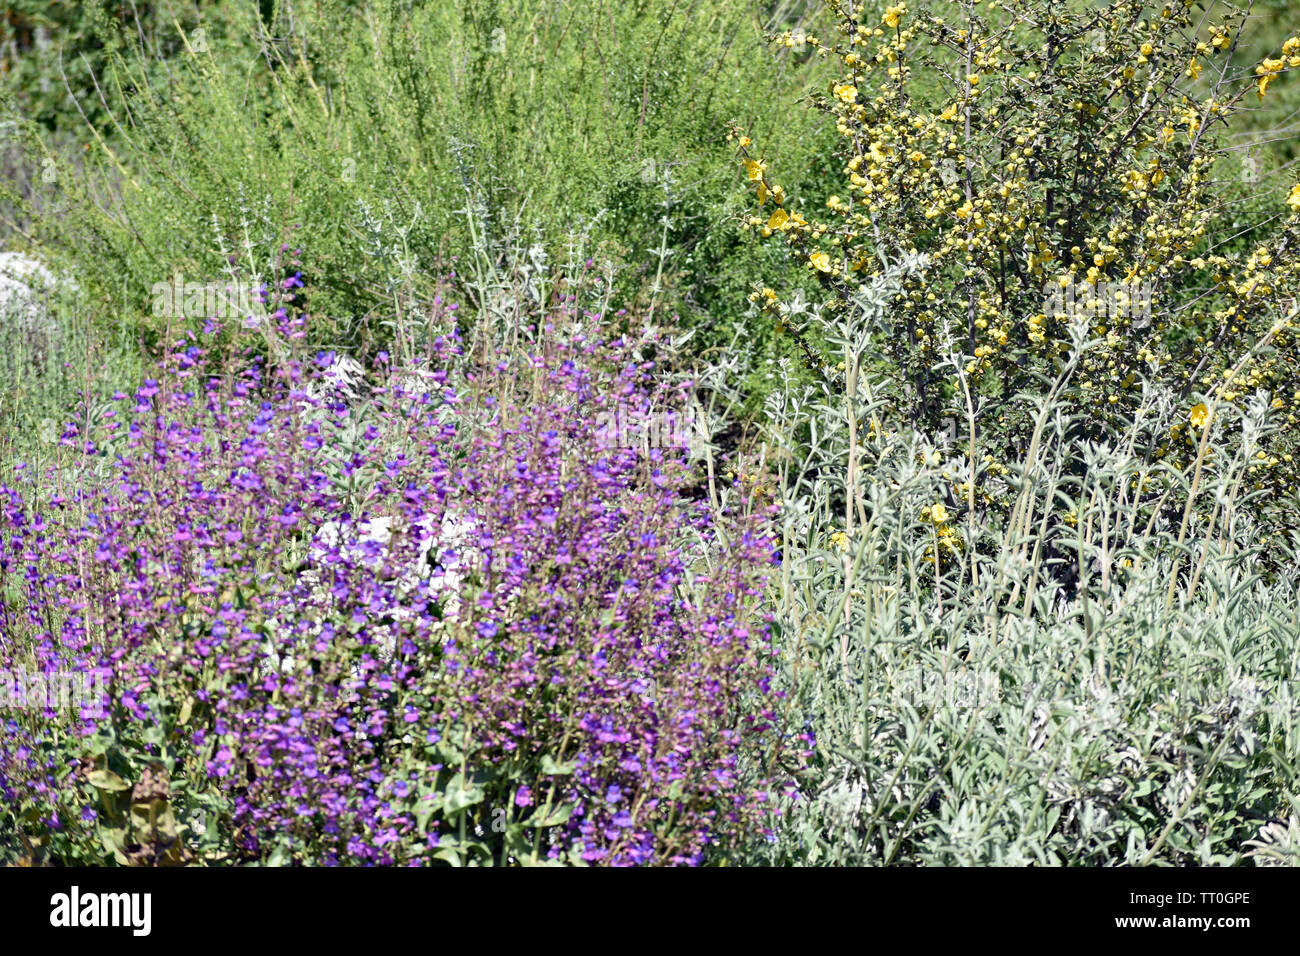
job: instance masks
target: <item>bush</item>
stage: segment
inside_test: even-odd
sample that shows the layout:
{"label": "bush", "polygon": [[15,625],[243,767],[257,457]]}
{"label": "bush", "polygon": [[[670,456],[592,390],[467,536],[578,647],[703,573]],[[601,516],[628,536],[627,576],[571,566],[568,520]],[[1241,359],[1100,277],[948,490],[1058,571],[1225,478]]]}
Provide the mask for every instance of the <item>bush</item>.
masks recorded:
{"label": "bush", "polygon": [[[87,100],[104,99],[109,119],[76,131],[87,146],[85,175],[67,173],[50,135],[26,122],[30,167],[56,158],[61,176],[46,186],[32,237],[83,277],[104,322],[138,324],[165,341],[164,323],[149,313],[150,287],[178,272],[203,282],[225,276],[232,254],[246,275],[264,278],[272,252],[300,230],[311,238],[320,273],[312,277],[320,345],[371,353],[387,344],[392,309],[424,309],[435,294],[430,276],[479,247],[495,263],[512,241],[545,247],[554,265],[545,280],[553,286],[573,233],[633,266],[619,271],[619,303],[644,315],[659,310],[705,326],[718,314],[735,316],[755,249],[729,225],[743,205],[727,162],[726,123],[752,123],[809,180],[824,175],[817,145],[828,140],[815,115],[792,108],[805,86],[803,74],[756,58],[767,16],[758,5],[725,2],[620,4],[608,9],[525,0],[422,5],[333,1],[279,12],[268,22],[247,4],[204,15],[201,45],[189,20],[162,67],[154,50],[136,48],[131,30],[83,91]],[[778,15],[782,25],[800,21],[800,3]],[[766,255],[772,269],[789,271],[779,257]]]}
{"label": "bush", "polygon": [[[7,829],[20,834],[28,853],[61,862],[572,862],[700,864],[768,823],[770,762],[780,755],[767,629],[755,599],[773,550],[753,515],[683,499],[686,463],[671,451],[625,448],[609,424],[653,412],[666,400],[638,343],[539,329],[520,359],[481,364],[461,355],[453,333],[437,339],[426,361],[349,384],[331,353],[301,363],[293,341],[305,333],[284,310],[278,331],[292,353],[279,363],[210,350],[221,330],[187,337],[154,377],[90,424],[65,429],[62,469],[6,487],[0,521],[0,661],[10,675],[108,676],[106,714],[41,698],[7,721],[0,766]],[[569,307],[551,315],[556,322],[583,320]]]}
{"label": "bush", "polygon": [[[1300,534],[1267,542],[1261,493],[1249,489],[1250,470],[1271,429],[1267,403],[1255,400],[1241,413],[1229,406],[1200,433],[1202,456],[1186,468],[1146,460],[1141,449],[1184,414],[1176,396],[1158,383],[1146,383],[1132,422],[1113,430],[1087,426],[1061,397],[1064,385],[1104,346],[1078,327],[1062,369],[1041,395],[1019,395],[1016,410],[1034,423],[1031,437],[1003,473],[984,477],[1011,505],[1005,512],[971,508],[965,492],[979,475],[984,449],[979,432],[965,429],[955,438],[887,426],[891,395],[884,374],[865,370],[848,393],[827,382],[768,399],[767,481],[782,490],[782,578],[772,590],[784,686],[813,756],[783,808],[778,840],[757,858],[766,862],[865,865],[1295,864],[1300,713],[1292,685],[1300,642],[1295,575],[1267,576],[1263,553],[1275,545],[1294,569]],[[865,314],[844,321],[832,338],[850,354],[868,340],[914,262],[902,261],[870,285]]]}
{"label": "bush", "polygon": [[[747,143],[741,154],[764,211],[749,222],[762,235],[778,237],[825,289],[819,318],[797,317],[771,288],[751,298],[807,347],[814,363],[843,389],[857,372],[837,369],[817,347],[826,327],[861,309],[866,284],[899,255],[925,256],[923,265],[906,275],[869,342],[854,359],[889,377],[879,385],[899,405],[900,420],[929,434],[970,423],[989,457],[969,488],[970,506],[1011,507],[1015,498],[991,499],[988,479],[1006,469],[1031,439],[1035,417],[1017,395],[1043,393],[1073,349],[1071,325],[1081,319],[1099,341],[1056,397],[1082,434],[1097,438],[1132,421],[1144,400],[1143,382],[1160,383],[1184,402],[1187,417],[1144,439],[1143,460],[1187,465],[1197,459],[1205,415],[1260,391],[1278,419],[1294,426],[1299,389],[1294,289],[1300,274],[1300,186],[1267,193],[1267,206],[1243,222],[1240,181],[1221,160],[1222,132],[1283,73],[1300,65],[1300,39],[1291,38],[1246,77],[1232,71],[1226,57],[1238,47],[1246,15],[1223,3],[1202,17],[1193,3],[1080,5],[1012,0],[982,9],[974,3],[945,18],[925,3],[891,5],[880,22],[866,17],[860,4],[831,2],[837,23],[829,38],[809,37],[807,43],[843,69],[818,102],[842,135],[843,185],[819,213],[808,197],[785,191]],[[1246,480],[1252,489],[1281,491],[1297,478],[1293,430],[1275,431]]]}

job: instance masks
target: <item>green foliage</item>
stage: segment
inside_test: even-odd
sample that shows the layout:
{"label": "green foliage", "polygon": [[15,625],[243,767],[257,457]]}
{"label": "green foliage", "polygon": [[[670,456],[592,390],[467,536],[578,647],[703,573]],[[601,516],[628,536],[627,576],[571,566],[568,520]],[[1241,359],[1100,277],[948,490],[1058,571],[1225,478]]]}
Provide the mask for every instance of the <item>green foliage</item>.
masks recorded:
{"label": "green foliage", "polygon": [[[781,565],[766,595],[779,638],[791,733],[806,743],[774,842],[755,839],[743,861],[785,864],[1292,864],[1300,863],[1300,638],[1295,505],[1300,207],[1291,209],[1300,81],[1280,74],[1261,99],[1255,67],[1296,31],[1287,0],[1161,4],[1059,0],[977,3],[476,0],[139,5],[9,3],[3,50],[3,234],[79,279],[51,301],[51,335],[12,335],[0,360],[0,482],[32,492],[32,475],[67,464],[56,434],[76,408],[93,418],[142,377],[145,356],[195,318],[152,314],[156,282],[279,282],[303,263],[315,346],[392,351],[400,365],[458,323],[471,355],[514,354],[529,320],[569,294],[607,327],[629,313],[683,327],[658,367],[695,362],[724,450],[752,426],[763,437],[735,475],[710,451],[696,490],[728,505],[780,500]],[[0,864],[36,859],[111,865],[241,862],[229,807],[188,739],[204,704],[155,698],[132,736],[61,742],[63,817],[95,809],[93,826],[55,832],[15,805],[0,832]],[[456,727],[439,742],[405,752],[394,773],[423,780],[410,802],[444,827],[435,858],[458,866],[527,861],[572,809],[545,794],[525,811],[514,800],[538,761],[475,766]],[[1157,285],[1155,321],[1083,321],[1045,302],[1044,285],[1131,277]],[[378,412],[363,401],[332,451],[360,506],[380,470],[345,468]],[[571,774],[558,753],[540,760],[543,778]],[[264,856],[269,866],[303,859],[288,843]]]}
{"label": "green foliage", "polygon": [[108,397],[114,389],[136,386],[144,365],[138,344],[120,332],[107,335],[84,319],[85,301],[78,292],[64,288],[41,300],[42,308],[49,310],[40,331],[17,327],[13,316],[0,313],[0,329],[4,331],[6,345],[0,356],[0,474],[12,481],[12,465],[22,461],[35,473],[58,462],[66,452],[57,444],[66,424],[84,410],[82,395],[89,396],[89,414],[100,414],[108,405]]}
{"label": "green foliage", "polygon": [[[90,145],[84,174],[58,177],[32,235],[84,279],[108,321],[161,329],[145,307],[150,287],[178,270],[203,281],[226,273],[231,255],[247,275],[264,276],[268,257],[283,243],[304,244],[320,271],[311,305],[336,344],[365,349],[384,339],[378,320],[398,301],[416,308],[433,296],[432,271],[482,241],[497,256],[513,230],[559,255],[575,230],[634,268],[622,270],[616,306],[655,305],[658,312],[710,330],[715,315],[736,314],[737,293],[751,282],[753,245],[728,225],[741,208],[724,132],[733,120],[757,129],[797,174],[812,179],[826,174],[819,120],[794,105],[816,73],[790,70],[761,51],[765,16],[756,5],[706,0],[700,3],[560,4],[538,0],[422,4],[333,1],[263,16],[247,5],[222,5],[220,26],[183,24],[175,56],[122,37],[95,75],[110,112],[80,133]],[[47,160],[52,139],[27,122],[29,163]],[[783,256],[766,255],[758,263],[775,274],[792,271]],[[775,13],[781,23],[799,22],[798,6]]]}
{"label": "green foliage", "polygon": [[158,721],[134,725],[105,723],[97,734],[84,741],[67,740],[64,747],[52,748],[52,755],[64,768],[54,806],[67,819],[81,819],[82,826],[59,828],[42,826],[41,814],[51,809],[22,801],[6,809],[20,837],[0,843],[0,864],[57,860],[66,865],[97,866],[167,866],[220,863],[233,858],[228,800],[206,785],[203,763],[184,739],[192,702],[174,706],[155,696],[148,703]]}
{"label": "green foliage", "polygon": [[3,74],[3,89],[27,117],[50,132],[65,127],[83,117],[102,129],[111,123],[105,104],[95,94],[95,79],[124,44],[136,40],[147,45],[153,55],[155,68],[161,74],[164,59],[175,55],[180,47],[178,26],[193,27],[199,18],[220,19],[222,5],[206,0],[185,4],[172,2],[126,5],[96,0],[75,3],[64,0],[17,0],[5,4],[0,22],[0,70]]}

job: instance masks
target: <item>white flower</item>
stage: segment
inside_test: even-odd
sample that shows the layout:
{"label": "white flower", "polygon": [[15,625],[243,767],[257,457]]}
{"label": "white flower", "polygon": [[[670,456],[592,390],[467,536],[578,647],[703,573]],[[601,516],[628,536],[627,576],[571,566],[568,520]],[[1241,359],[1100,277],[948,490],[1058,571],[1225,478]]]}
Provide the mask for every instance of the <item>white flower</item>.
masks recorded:
{"label": "white flower", "polygon": [[[0,333],[11,334],[53,336],[58,330],[48,305],[49,296],[60,284],[58,277],[39,261],[15,252],[0,252]],[[76,283],[64,282],[63,287],[72,290],[76,290]]]}

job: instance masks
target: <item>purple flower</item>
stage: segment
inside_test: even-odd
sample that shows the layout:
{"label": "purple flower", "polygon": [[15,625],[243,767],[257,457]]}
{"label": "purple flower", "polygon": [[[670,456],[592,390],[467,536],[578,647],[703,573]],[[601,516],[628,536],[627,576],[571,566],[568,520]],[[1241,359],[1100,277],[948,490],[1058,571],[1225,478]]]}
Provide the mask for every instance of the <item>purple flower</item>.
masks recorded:
{"label": "purple flower", "polygon": [[[773,552],[761,517],[716,512],[686,495],[691,463],[664,450],[648,463],[637,448],[604,447],[597,422],[631,406],[642,418],[666,396],[632,341],[550,337],[532,356],[483,361],[462,354],[456,335],[438,340],[417,369],[383,368],[375,382],[413,370],[426,385],[373,391],[373,407],[358,409],[309,397],[338,358],[295,345],[309,319],[288,303],[274,315],[289,343],[290,359],[222,358],[187,340],[111,419],[76,417],[96,425],[76,443],[115,448],[115,457],[85,460],[34,500],[0,486],[0,588],[22,598],[0,603],[0,669],[12,669],[17,651],[39,652],[52,668],[109,669],[114,730],[138,735],[189,708],[177,755],[207,770],[207,787],[228,804],[232,841],[250,858],[270,853],[285,834],[293,835],[295,860],[384,865],[425,859],[450,811],[415,794],[444,794],[452,782],[482,797],[461,811],[487,826],[491,806],[543,807],[553,823],[539,828],[540,853],[616,865],[702,861],[710,848],[761,829],[771,812],[758,797],[771,785],[746,769],[769,760],[783,739],[775,728],[770,637],[756,599]],[[38,764],[59,740],[80,740],[102,718],[88,718],[69,735],[53,724],[16,725],[0,743],[0,792],[56,821],[62,777]],[[700,542],[729,544],[708,577],[692,577]],[[238,360],[199,384],[195,370]],[[303,285],[297,273],[280,284],[283,292]]]}

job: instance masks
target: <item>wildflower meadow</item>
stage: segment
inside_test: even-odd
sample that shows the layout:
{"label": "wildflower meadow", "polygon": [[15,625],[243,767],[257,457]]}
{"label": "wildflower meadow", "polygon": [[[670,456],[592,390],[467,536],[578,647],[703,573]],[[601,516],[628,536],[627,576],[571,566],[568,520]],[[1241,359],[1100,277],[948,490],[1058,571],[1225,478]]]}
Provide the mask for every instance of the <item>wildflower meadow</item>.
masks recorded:
{"label": "wildflower meadow", "polygon": [[1287,0],[711,0],[612,4],[571,0],[319,1],[6,5],[0,44],[0,865],[29,867],[458,866],[1293,866],[1300,859],[1300,77],[1300,15]]}

